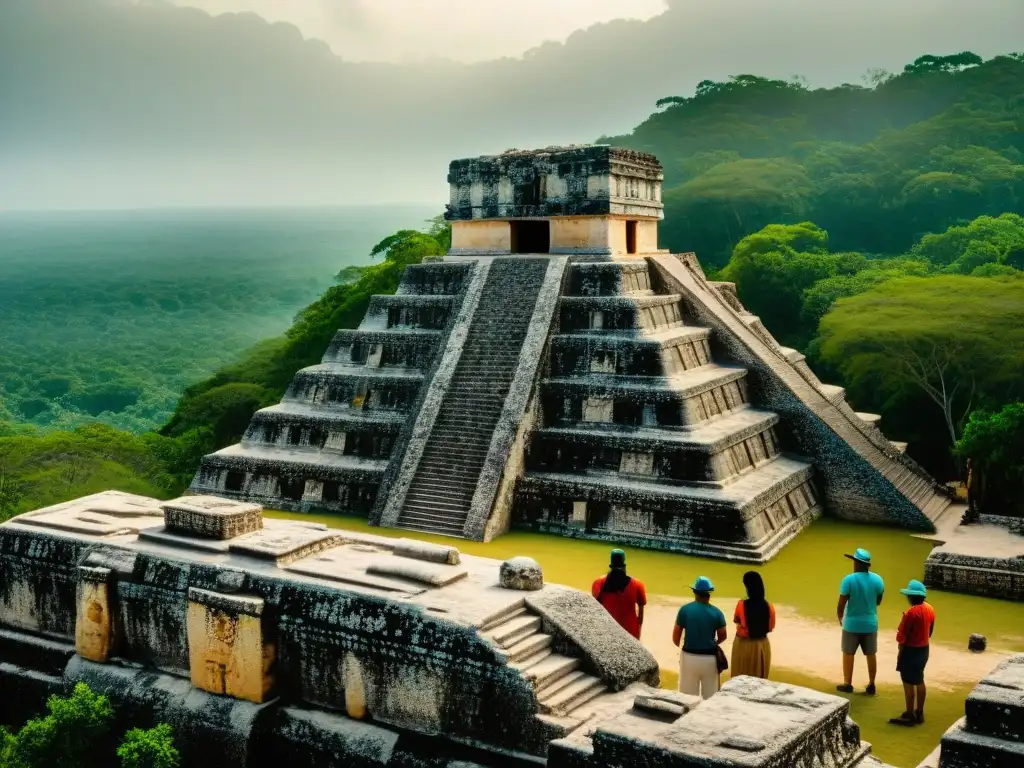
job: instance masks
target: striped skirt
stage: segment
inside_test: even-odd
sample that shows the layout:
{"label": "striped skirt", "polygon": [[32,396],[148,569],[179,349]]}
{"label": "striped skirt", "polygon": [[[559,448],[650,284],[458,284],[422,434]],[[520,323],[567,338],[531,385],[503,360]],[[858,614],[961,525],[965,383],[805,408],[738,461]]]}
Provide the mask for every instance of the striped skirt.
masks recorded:
{"label": "striped skirt", "polygon": [[732,677],[746,675],[764,679],[768,678],[771,662],[771,646],[767,637],[755,640],[737,636],[734,640],[732,647],[730,667]]}

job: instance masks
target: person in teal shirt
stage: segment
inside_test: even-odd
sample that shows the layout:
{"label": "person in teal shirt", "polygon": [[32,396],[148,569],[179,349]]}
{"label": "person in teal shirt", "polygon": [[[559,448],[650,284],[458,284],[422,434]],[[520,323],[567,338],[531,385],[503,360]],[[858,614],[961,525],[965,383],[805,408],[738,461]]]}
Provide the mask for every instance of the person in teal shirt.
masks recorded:
{"label": "person in teal shirt", "polygon": [[680,692],[692,695],[701,695],[705,700],[718,691],[720,682],[717,653],[718,646],[727,639],[726,619],[722,611],[711,604],[711,597],[714,587],[710,579],[702,576],[697,578],[691,589],[694,595],[694,601],[679,608],[673,632],[673,643],[679,647],[682,640],[680,658],[678,687]]}
{"label": "person in teal shirt", "polygon": [[866,549],[858,548],[853,555],[844,555],[853,561],[854,571],[842,579],[836,615],[842,628],[842,643],[844,684],[836,686],[839,692],[853,693],[852,679],[856,652],[859,647],[866,657],[869,677],[869,683],[865,690],[868,695],[874,695],[876,691],[875,683],[877,664],[878,607],[882,601],[884,592],[884,583],[881,577],[871,571],[871,555]]}

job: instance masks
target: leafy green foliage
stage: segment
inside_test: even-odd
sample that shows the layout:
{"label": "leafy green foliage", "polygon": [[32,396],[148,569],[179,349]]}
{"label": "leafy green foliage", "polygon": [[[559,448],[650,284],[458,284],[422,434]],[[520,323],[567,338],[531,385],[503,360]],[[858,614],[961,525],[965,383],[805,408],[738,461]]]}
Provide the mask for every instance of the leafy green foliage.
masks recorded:
{"label": "leafy green foliage", "polygon": [[180,757],[173,743],[173,732],[168,724],[161,724],[151,729],[145,730],[136,728],[128,731],[122,744],[117,750],[117,754],[120,759],[122,768],[177,768],[180,764]]}
{"label": "leafy green foliage", "polygon": [[207,450],[212,450],[235,442],[241,437],[254,411],[279,400],[297,370],[318,363],[338,328],[356,328],[363,318],[373,295],[395,293],[406,266],[443,253],[450,245],[450,227],[439,217],[431,220],[427,231],[401,230],[377,243],[371,250],[371,256],[383,256],[382,262],[363,268],[355,281],[332,286],[317,300],[299,312],[283,338],[267,341],[253,348],[237,362],[221,369],[208,379],[188,388],[162,434],[173,438],[187,434],[204,435]]}
{"label": "leafy green foliage", "polygon": [[5,267],[0,292],[0,419],[65,430],[97,420],[138,434],[165,424],[184,389],[237,357],[238,352],[286,330],[295,312],[332,284],[330,275],[340,267],[357,269],[376,239],[406,219],[414,222],[422,213],[389,210],[341,211],[182,212],[6,214],[0,215],[0,261]]}
{"label": "leafy green foliage", "polygon": [[68,432],[23,431],[0,439],[0,520],[22,512],[109,489],[165,498],[181,488],[183,478],[174,474],[175,468],[180,472],[180,465],[170,461],[184,450],[184,443],[173,444],[166,438],[151,434],[139,436],[117,430],[102,424],[87,424]]}
{"label": "leafy green foliage", "polygon": [[885,281],[856,296],[840,299],[821,322],[818,350],[822,358],[842,372],[847,386],[868,400],[883,396],[899,398],[909,393],[925,395],[941,413],[949,444],[955,444],[967,415],[979,401],[1000,403],[1024,394],[1024,281],[956,276],[938,276],[926,278],[910,277]]}
{"label": "leafy green foliage", "polygon": [[93,768],[111,726],[114,711],[106,697],[92,692],[86,684],[78,683],[70,697],[51,696],[47,703],[48,715],[28,721],[16,735],[6,735],[4,747],[5,768],[39,768],[57,766],[64,768]]}
{"label": "leafy green foliage", "polygon": [[[47,702],[47,715],[27,721],[16,734],[0,728],[0,768],[113,768],[115,764],[110,736],[115,711],[106,697],[95,693],[84,683],[77,683],[70,697],[51,696]],[[180,757],[173,743],[173,733],[169,725],[161,724],[149,730],[131,729],[117,750],[118,764],[123,768],[179,768]]]}
{"label": "leafy green foliage", "polygon": [[1024,217],[1011,213],[1005,213],[997,217],[982,216],[966,224],[952,227],[941,233],[927,234],[909,250],[909,254],[945,268],[951,273],[968,274],[983,263],[1002,263],[1019,269],[1016,263],[1017,255],[1024,252]]}
{"label": "leafy green foliage", "polygon": [[829,232],[834,250],[870,253],[903,253],[925,232],[938,232],[974,218],[1024,210],[1024,58],[1002,55],[986,61],[969,51],[949,56],[924,55],[895,75],[879,71],[869,73],[866,86],[846,84],[835,88],[810,90],[802,83],[741,74],[724,82],[702,81],[692,97],[673,96],[658,101],[659,110],[628,135],[600,140],[656,154],[665,166],[663,245],[677,251],[695,251],[707,268],[722,266],[738,242],[768,224],[813,221]]}
{"label": "leafy green foliage", "polygon": [[1012,402],[995,411],[978,410],[972,413],[957,444],[957,454],[971,459],[975,471],[980,473],[982,477],[980,507],[982,511],[996,514],[1024,516],[1024,402]]}

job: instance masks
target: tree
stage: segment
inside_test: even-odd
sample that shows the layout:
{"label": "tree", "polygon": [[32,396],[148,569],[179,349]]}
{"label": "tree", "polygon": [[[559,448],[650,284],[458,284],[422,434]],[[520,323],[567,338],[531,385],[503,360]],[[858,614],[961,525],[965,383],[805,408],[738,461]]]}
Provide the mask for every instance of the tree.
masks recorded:
{"label": "tree", "polygon": [[812,189],[809,180],[798,165],[788,160],[758,160],[728,162],[715,165],[702,174],[665,193],[665,204],[674,208],[674,218],[662,226],[666,237],[688,242],[700,253],[706,262],[721,264],[724,260],[713,244],[725,241],[731,245],[774,221],[801,221]]}
{"label": "tree", "polygon": [[832,307],[838,299],[863,293],[874,286],[891,279],[909,276],[926,276],[929,271],[929,266],[926,262],[910,259],[877,259],[866,261],[862,268],[851,273],[839,274],[820,280],[804,291],[801,312],[802,323],[805,330],[811,333],[817,332],[820,321]]}
{"label": "tree", "polygon": [[727,266],[722,270],[721,277],[736,283],[738,295],[748,309],[759,316],[770,332],[783,343],[800,346],[807,340],[801,317],[804,291],[819,281],[836,274],[840,258],[827,252],[827,233],[809,221],[793,225],[770,225],[739,241]]}
{"label": "tree", "polygon": [[165,723],[148,730],[136,729],[129,730],[117,752],[122,768],[177,768],[180,764],[180,756],[173,742],[173,733],[171,727]]}
{"label": "tree", "polygon": [[937,72],[955,72],[966,68],[981,65],[983,61],[980,56],[968,51],[957,54],[945,56],[924,55],[918,58],[911,64],[905,65],[904,72],[910,75]]}
{"label": "tree", "polygon": [[51,696],[47,702],[48,715],[27,722],[9,744],[10,768],[41,768],[45,766],[59,766],[63,768],[92,768],[96,765],[98,753],[110,729],[114,712],[107,698],[92,692],[85,683],[77,683],[70,698]]}
{"label": "tree", "polygon": [[208,451],[236,442],[246,429],[254,411],[278,401],[298,369],[318,363],[338,329],[357,327],[363,318],[373,295],[394,293],[407,266],[444,252],[451,246],[451,227],[442,217],[436,217],[428,221],[424,231],[402,230],[383,239],[371,249],[371,257],[383,256],[381,262],[362,268],[356,281],[333,286],[298,313],[283,337],[266,341],[253,347],[239,362],[221,369],[209,378],[190,387],[184,392],[170,421],[160,431],[161,436],[179,438],[190,435],[191,446],[182,452],[161,448],[165,455],[184,457],[193,455],[196,445],[204,443]]}
{"label": "tree", "polygon": [[910,256],[927,260],[937,266],[949,266],[966,255],[974,244],[983,244],[984,248],[992,247],[996,256],[996,260],[1017,267],[1018,254],[1024,250],[1024,217],[1013,213],[1005,213],[997,217],[981,216],[963,225],[951,226],[943,232],[925,235],[909,251]]}
{"label": "tree", "polygon": [[[86,683],[76,684],[70,697],[50,696],[47,702],[48,715],[28,720],[16,734],[0,728],[0,768],[113,768],[113,746],[108,739],[115,712],[106,697],[91,691]],[[179,768],[180,757],[173,743],[173,734],[169,725],[161,724],[149,730],[133,729],[127,733],[116,753],[121,768]]]}
{"label": "tree", "polygon": [[0,521],[5,520],[15,514],[23,495],[23,484],[10,466],[0,458]]}
{"label": "tree", "polygon": [[1022,390],[1024,380],[1024,281],[948,276],[926,278],[910,277],[886,281],[859,295],[840,299],[822,320],[817,348],[825,361],[840,370],[849,386],[867,393],[876,389],[894,396],[909,389],[923,392],[939,409],[951,446],[957,443],[964,420],[979,399],[1002,402]]}
{"label": "tree", "polygon": [[962,457],[971,459],[974,471],[981,474],[981,498],[977,501],[982,512],[1009,515],[1024,515],[1024,402],[1013,402],[993,411],[979,410],[972,413],[956,446],[957,453]]}

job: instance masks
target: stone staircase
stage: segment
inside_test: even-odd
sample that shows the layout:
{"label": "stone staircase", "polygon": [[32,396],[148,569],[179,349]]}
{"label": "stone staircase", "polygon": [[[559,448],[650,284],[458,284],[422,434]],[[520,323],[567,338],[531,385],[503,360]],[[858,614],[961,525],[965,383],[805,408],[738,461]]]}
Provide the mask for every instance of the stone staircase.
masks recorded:
{"label": "stone staircase", "polygon": [[518,487],[515,524],[546,531],[756,562],[769,558],[821,512],[809,462],[782,454],[776,414],[751,406],[745,368],[718,364],[712,357],[709,328],[687,324],[682,296],[660,288],[644,260],[571,264],[566,290],[561,299],[558,331],[551,340],[548,375],[541,383],[542,422],[532,437],[526,472]]}
{"label": "stone staircase", "polygon": [[374,296],[359,329],[338,330],[320,364],[298,370],[281,403],[256,412],[240,443],[204,457],[190,491],[256,502],[270,508],[300,510],[315,508],[368,516],[402,427],[414,407],[445,337],[449,318],[460,308],[470,265],[425,264],[408,267],[395,296]]}
{"label": "stone staircase", "polygon": [[510,666],[530,682],[536,693],[539,714],[562,718],[578,716],[582,707],[610,694],[608,686],[600,679],[581,670],[583,660],[552,651],[552,636],[541,632],[542,618],[523,605],[491,620],[480,629],[480,634],[490,641],[507,660]]}
{"label": "stone staircase", "polygon": [[648,259],[660,280],[682,295],[698,322],[715,327],[719,345],[732,358],[753,370],[764,382],[763,398],[778,403],[786,409],[788,430],[797,436],[801,452],[817,461],[829,507],[839,516],[861,522],[896,524],[913,530],[930,531],[944,515],[952,501],[949,493],[905,453],[906,444],[889,440],[880,430],[878,416],[855,412],[846,401],[844,388],[821,382],[798,351],[780,346],[756,316],[745,309],[739,301],[733,284],[708,281],[694,254],[657,255]]}
{"label": "stone staircase", "polygon": [[461,537],[482,470],[515,373],[540,289],[548,267],[547,259],[529,258],[494,259],[490,265],[477,308],[448,390],[444,395],[438,414],[408,490],[398,522],[400,528]]}

